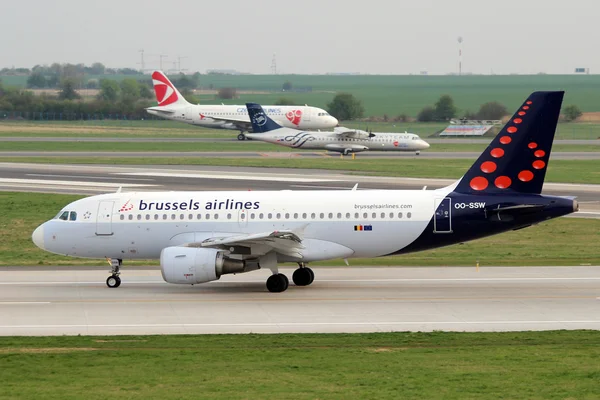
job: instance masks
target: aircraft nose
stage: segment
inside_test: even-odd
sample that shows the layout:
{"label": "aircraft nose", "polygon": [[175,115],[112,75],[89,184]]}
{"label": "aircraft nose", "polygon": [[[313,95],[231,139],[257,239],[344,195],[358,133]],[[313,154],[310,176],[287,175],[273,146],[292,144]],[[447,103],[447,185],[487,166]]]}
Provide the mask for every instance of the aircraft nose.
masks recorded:
{"label": "aircraft nose", "polygon": [[332,116],[329,118],[331,118],[331,122],[333,127],[338,126],[339,122],[338,119]]}
{"label": "aircraft nose", "polygon": [[44,249],[44,228],[43,224],[41,225],[35,229],[32,235],[32,240],[37,247],[41,249]]}
{"label": "aircraft nose", "polygon": [[422,148],[422,149],[426,149],[430,148],[430,144],[422,140],[421,142]]}

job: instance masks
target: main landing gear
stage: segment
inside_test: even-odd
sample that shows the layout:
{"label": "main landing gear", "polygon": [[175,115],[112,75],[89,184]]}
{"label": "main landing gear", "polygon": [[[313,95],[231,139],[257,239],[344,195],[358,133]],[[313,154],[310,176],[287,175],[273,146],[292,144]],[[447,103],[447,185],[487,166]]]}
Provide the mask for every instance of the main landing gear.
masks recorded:
{"label": "main landing gear", "polygon": [[120,286],[121,282],[121,280],[119,276],[120,274],[120,268],[122,265],[122,259],[110,259],[111,271],[110,270],[111,276],[107,277],[106,283],[109,288],[116,288]]}
{"label": "main landing gear", "polygon": [[237,139],[241,141],[246,140],[246,138],[244,134],[243,133],[239,133],[241,134],[238,134]]}
{"label": "main landing gear", "polygon": [[[299,268],[295,270],[292,276],[292,280],[296,286],[307,286],[314,282],[314,273],[311,268],[308,268],[305,263],[298,263]],[[274,273],[267,280],[266,285],[269,292],[278,293],[285,291],[289,285],[289,281],[286,275],[273,271]]]}

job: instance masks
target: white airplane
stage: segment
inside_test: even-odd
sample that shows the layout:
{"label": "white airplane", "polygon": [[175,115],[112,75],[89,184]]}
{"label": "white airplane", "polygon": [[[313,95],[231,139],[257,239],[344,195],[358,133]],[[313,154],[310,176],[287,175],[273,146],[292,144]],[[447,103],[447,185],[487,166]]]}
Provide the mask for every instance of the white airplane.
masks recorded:
{"label": "white airplane", "polygon": [[[158,106],[146,108],[148,113],[167,119],[213,129],[227,129],[240,131],[239,140],[245,140],[244,132],[251,132],[251,126],[246,107],[237,105],[195,105],[188,102],[161,71],[154,71],[152,76],[155,93]],[[282,125],[288,127],[295,127],[301,129],[328,129],[337,126],[338,120],[322,109],[309,106],[265,106],[265,110],[268,115]]]}
{"label": "white airplane", "polygon": [[255,103],[246,103],[252,126],[253,133],[245,134],[248,138],[298,149],[321,149],[338,152],[344,155],[366,151],[412,151],[419,155],[421,150],[429,148],[431,146],[414,133],[373,133],[360,130],[354,130],[342,127],[334,128],[334,132],[308,132],[280,126],[269,116],[260,105]]}
{"label": "white airplane", "polygon": [[306,263],[339,258],[379,257],[425,250],[467,241],[499,233],[523,228],[578,211],[578,202],[571,197],[546,196],[541,193],[564,92],[535,92],[530,96],[462,178],[450,186],[434,190],[341,190],[205,192],[197,191],[124,193],[120,192],[87,197],[68,204],[55,217],[35,229],[31,239],[41,249],[63,255],[88,258],[108,258],[111,263],[111,273],[106,282],[109,287],[119,287],[122,261],[134,259],[159,259],[163,278],[170,283],[193,285],[218,280],[223,274],[242,273],[262,268],[272,270],[265,287],[272,292],[282,292],[288,288],[288,278],[277,270],[280,263],[293,262],[299,265],[291,277],[296,286],[308,286],[314,281],[314,274]]}

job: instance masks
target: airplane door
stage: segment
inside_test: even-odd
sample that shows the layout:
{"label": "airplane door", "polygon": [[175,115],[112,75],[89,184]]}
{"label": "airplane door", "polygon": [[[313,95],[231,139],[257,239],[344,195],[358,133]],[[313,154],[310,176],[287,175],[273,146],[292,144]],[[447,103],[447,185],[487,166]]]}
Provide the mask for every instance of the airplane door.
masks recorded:
{"label": "airplane door", "polygon": [[435,199],[435,205],[434,228],[434,233],[452,233],[451,220],[451,198],[444,198],[442,199]]}
{"label": "airplane door", "polygon": [[101,201],[98,208],[97,217],[96,235],[113,235],[112,224],[112,220],[114,201]]}
{"label": "airplane door", "polygon": [[238,223],[239,227],[246,227],[248,222],[249,214],[248,210],[240,210],[238,214]]}
{"label": "airplane door", "polygon": [[193,108],[191,107],[187,107],[189,108],[186,108],[183,115],[184,121],[188,122],[192,122],[193,120]]}
{"label": "airplane door", "polygon": [[310,122],[311,120],[312,115],[311,114],[311,108],[309,107],[305,107],[304,110],[303,114],[303,118],[305,122]]}

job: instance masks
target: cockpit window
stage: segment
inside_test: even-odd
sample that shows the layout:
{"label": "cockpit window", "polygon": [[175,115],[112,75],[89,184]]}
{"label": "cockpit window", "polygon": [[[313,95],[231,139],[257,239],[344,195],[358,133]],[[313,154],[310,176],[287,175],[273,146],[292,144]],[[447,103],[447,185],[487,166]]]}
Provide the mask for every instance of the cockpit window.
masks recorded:
{"label": "cockpit window", "polygon": [[72,221],[76,221],[77,217],[77,213],[73,211],[70,212],[69,220]]}
{"label": "cockpit window", "polygon": [[58,219],[63,220],[68,220],[69,211],[64,211],[59,217]]}

